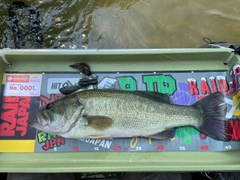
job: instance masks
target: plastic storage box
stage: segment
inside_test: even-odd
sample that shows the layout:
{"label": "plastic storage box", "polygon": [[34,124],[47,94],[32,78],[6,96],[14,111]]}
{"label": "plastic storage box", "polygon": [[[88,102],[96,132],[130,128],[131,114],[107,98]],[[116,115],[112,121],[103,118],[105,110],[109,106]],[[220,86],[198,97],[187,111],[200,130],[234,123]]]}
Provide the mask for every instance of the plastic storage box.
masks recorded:
{"label": "plastic storage box", "polygon": [[[4,72],[60,72],[71,71],[71,69],[66,67],[70,64],[78,62],[88,62],[92,67],[92,71],[105,71],[103,72],[114,71],[120,72],[125,71],[193,71],[204,70],[208,71],[215,70],[230,70],[233,64],[240,60],[239,55],[232,53],[233,49],[225,48],[204,49],[150,49],[94,50],[17,50],[6,49],[0,51],[0,84],[2,81]],[[229,151],[227,152],[101,152],[57,153],[0,153],[0,172],[100,172],[157,171],[240,171],[240,151]],[[3,142],[0,146],[4,146]],[[2,90],[0,86],[1,94]]]}

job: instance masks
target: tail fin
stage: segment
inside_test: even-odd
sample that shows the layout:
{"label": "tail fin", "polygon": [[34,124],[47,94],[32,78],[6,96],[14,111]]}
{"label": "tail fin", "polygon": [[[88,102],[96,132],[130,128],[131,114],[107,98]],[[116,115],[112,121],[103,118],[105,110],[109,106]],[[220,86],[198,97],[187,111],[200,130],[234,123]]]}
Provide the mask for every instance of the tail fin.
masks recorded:
{"label": "tail fin", "polygon": [[210,95],[195,103],[193,106],[196,107],[201,110],[202,116],[203,116],[202,121],[202,123],[197,127],[200,131],[208,136],[217,140],[224,141],[230,141],[231,139],[232,129],[228,124],[228,122],[226,118],[227,106],[225,102],[225,98],[223,94],[223,93],[218,92]]}

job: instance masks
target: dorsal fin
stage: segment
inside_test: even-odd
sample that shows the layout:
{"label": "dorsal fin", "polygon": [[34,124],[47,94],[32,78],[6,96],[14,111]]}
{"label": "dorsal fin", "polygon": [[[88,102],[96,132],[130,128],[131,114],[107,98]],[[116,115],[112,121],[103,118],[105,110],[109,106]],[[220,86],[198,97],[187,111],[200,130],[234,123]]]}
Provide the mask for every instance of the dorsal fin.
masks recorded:
{"label": "dorsal fin", "polygon": [[167,94],[160,93],[158,92],[142,91],[134,91],[134,93],[143,97],[149,98],[154,100],[166,103],[170,103],[171,104],[173,103],[171,97]]}

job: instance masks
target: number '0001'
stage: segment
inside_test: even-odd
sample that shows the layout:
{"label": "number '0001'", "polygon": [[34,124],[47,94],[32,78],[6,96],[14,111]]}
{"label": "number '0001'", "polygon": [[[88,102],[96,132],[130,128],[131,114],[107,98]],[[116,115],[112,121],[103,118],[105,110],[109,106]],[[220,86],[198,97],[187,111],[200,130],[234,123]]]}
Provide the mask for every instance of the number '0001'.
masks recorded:
{"label": "number '0001'", "polygon": [[34,90],[35,89],[34,86],[20,86],[20,90]]}

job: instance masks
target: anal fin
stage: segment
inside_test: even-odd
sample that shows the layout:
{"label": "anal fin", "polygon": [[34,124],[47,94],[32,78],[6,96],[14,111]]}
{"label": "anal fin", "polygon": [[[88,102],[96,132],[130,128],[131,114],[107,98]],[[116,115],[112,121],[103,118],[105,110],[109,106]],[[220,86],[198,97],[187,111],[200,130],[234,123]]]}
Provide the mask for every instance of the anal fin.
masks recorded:
{"label": "anal fin", "polygon": [[149,137],[155,139],[166,139],[173,138],[175,136],[176,132],[176,128],[172,128],[170,129],[166,129],[166,130],[159,133],[148,136]]}

